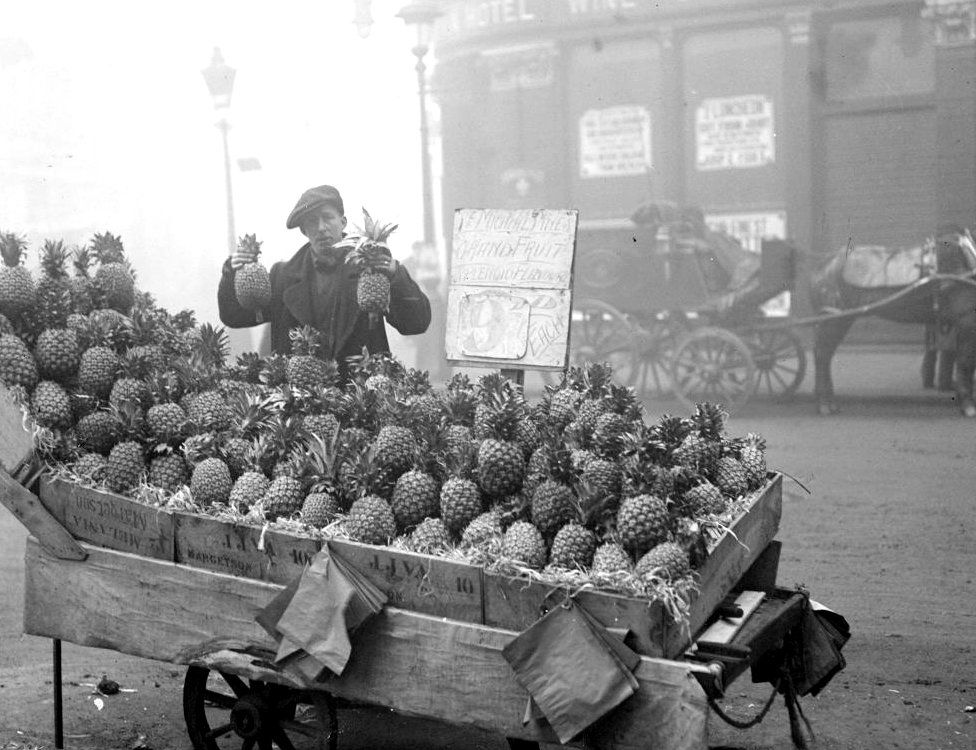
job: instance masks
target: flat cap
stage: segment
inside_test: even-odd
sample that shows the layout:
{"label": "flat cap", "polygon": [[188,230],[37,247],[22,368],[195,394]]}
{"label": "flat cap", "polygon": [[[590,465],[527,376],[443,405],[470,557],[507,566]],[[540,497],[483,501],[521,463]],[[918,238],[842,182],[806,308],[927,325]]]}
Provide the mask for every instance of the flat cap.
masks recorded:
{"label": "flat cap", "polygon": [[344,208],[341,196],[335,187],[328,185],[322,185],[306,190],[302,195],[289,215],[285,227],[289,229],[299,226],[303,217],[309,212],[327,204],[334,206],[344,216]]}

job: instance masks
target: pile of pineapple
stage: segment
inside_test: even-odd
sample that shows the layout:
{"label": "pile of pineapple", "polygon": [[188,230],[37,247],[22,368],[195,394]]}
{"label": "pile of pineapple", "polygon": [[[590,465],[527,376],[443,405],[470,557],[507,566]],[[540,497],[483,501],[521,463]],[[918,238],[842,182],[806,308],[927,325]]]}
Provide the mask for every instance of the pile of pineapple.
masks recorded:
{"label": "pile of pineapple", "polygon": [[341,386],[335,363],[317,358],[318,334],[308,327],[291,331],[293,354],[264,357],[248,352],[229,362],[225,331],[196,323],[188,310],[171,315],[137,287],[119,239],[106,232],[70,252],[62,243],[48,241],[40,252],[41,275],[35,280],[23,263],[25,243],[13,234],[0,235],[0,379],[19,392],[36,426],[38,450],[52,465],[74,480],[154,502],[266,522],[297,523],[371,544],[391,544],[433,554],[446,554],[537,575],[571,572],[601,583],[688,580],[707,530],[725,528],[767,477],[764,442],[756,434],[737,439],[725,433],[726,414],[717,405],[702,403],[688,417],[666,416],[648,423],[632,391],[613,382],[610,366],[598,362],[567,370],[561,382],[530,404],[519,387],[494,371],[474,380],[461,373],[434,389],[426,372],[410,369],[388,356],[364,354],[351,364],[351,381]]}

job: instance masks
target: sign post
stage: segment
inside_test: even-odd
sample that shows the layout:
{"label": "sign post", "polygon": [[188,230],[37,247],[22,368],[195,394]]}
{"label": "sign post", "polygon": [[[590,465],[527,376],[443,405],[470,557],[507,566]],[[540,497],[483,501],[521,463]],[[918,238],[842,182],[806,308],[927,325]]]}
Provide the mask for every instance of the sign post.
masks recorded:
{"label": "sign post", "polygon": [[507,376],[521,383],[523,369],[562,370],[567,365],[572,301],[572,279],[578,217],[577,210],[529,209],[458,209],[455,213],[445,344],[446,358],[454,364],[465,366],[498,367]]}

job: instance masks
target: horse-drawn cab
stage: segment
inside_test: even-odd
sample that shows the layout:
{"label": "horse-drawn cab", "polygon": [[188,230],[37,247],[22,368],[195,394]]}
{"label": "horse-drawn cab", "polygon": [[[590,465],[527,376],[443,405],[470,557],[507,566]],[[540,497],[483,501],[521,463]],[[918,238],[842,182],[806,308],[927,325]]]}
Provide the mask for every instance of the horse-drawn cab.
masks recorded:
{"label": "horse-drawn cab", "polygon": [[763,305],[794,286],[795,251],[786,241],[764,240],[760,254],[744,249],[736,239],[707,227],[700,209],[651,202],[640,207],[631,217],[633,226],[597,241],[582,234],[576,261],[571,356],[574,362],[601,360],[612,362],[619,377],[645,395],[658,395],[670,392],[689,407],[699,400],[720,401],[733,408],[759,389],[775,395],[792,395],[802,380],[806,366],[804,349],[794,334],[784,328],[768,331],[757,328],[767,318]]}

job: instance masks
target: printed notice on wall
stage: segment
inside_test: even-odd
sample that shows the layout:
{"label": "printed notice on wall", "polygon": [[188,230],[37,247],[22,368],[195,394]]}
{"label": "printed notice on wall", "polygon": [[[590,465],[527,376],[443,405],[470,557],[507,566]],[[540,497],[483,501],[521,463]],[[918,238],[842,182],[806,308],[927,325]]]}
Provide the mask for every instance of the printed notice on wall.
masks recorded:
{"label": "printed notice on wall", "polygon": [[447,359],[461,364],[510,368],[562,369],[567,362],[573,264],[578,216],[577,210],[525,209],[457,209],[455,213],[445,346]]}
{"label": "printed notice on wall", "polygon": [[580,176],[584,178],[609,177],[645,174],[651,167],[651,117],[648,108],[634,105],[626,105],[600,109],[589,109],[580,116]]}
{"label": "printed notice on wall", "polygon": [[696,166],[699,171],[753,168],[775,163],[775,138],[773,104],[769,98],[763,95],[749,95],[726,98],[711,98],[703,100],[696,110]]}

